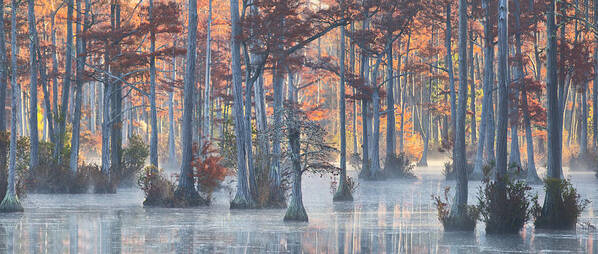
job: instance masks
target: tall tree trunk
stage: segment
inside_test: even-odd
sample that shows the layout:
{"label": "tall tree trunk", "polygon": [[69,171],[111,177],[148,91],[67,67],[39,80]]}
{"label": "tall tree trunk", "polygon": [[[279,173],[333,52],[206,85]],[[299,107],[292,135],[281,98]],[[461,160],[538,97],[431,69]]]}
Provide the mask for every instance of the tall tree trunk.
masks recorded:
{"label": "tall tree trunk", "polygon": [[[498,56],[498,92],[499,100],[498,111],[496,161],[496,171],[497,191],[495,194],[498,198],[498,202],[505,202],[506,193],[507,153],[507,139],[509,115],[509,91],[508,87],[509,79],[508,70],[509,66],[508,61],[508,12],[508,7],[507,0],[500,0],[499,4],[498,33]],[[516,128],[512,121],[512,128]]]}
{"label": "tall tree trunk", "polygon": [[470,36],[469,45],[468,58],[470,62],[469,65],[469,76],[471,84],[470,91],[470,111],[472,112],[471,123],[471,129],[470,127],[471,132],[470,136],[471,140],[471,145],[475,144],[477,140],[476,130],[476,93],[475,88],[474,65],[474,60],[473,56],[474,46],[473,33],[473,29],[470,29]]}
{"label": "tall tree trunk", "polygon": [[[340,175],[338,188],[333,198],[333,201],[348,201],[352,200],[352,194],[347,183],[346,150],[346,134],[345,89],[345,61],[346,49],[345,26],[340,26],[340,41],[339,64],[340,70],[339,99],[340,145]],[[341,6],[344,6],[344,1],[341,1]]]}
{"label": "tall tree trunk", "polygon": [[206,64],[205,73],[205,86],[203,106],[202,123],[202,131],[201,136],[203,144],[204,143],[209,141],[209,131],[211,124],[210,114],[211,96],[211,88],[210,84],[211,74],[211,63],[212,65],[211,56],[211,36],[212,14],[212,0],[208,0],[208,16],[206,32],[206,51],[205,66]]}
{"label": "tall tree trunk", "polygon": [[[353,149],[352,153],[355,154],[359,154],[358,148],[357,129],[357,102],[353,100],[353,111],[352,115],[353,129],[352,133],[353,143]],[[356,73],[355,72],[355,43],[352,41],[350,41],[349,58],[349,63],[350,67],[349,72],[352,74]],[[351,34],[355,33],[354,32],[354,22],[352,22],[351,25]],[[356,88],[353,88],[352,93],[354,97],[357,93]]]}
{"label": "tall tree trunk", "polygon": [[29,119],[30,151],[30,161],[29,163],[30,169],[34,170],[38,166],[39,160],[39,143],[37,117],[37,87],[38,75],[36,53],[37,43],[37,36],[35,16],[35,6],[34,0],[28,0],[28,11],[29,39],[30,70],[30,99],[29,97],[30,107],[29,111],[30,115]]}
{"label": "tall tree trunk", "polygon": [[[121,171],[122,137],[122,99],[123,101],[122,92],[122,82],[119,80],[115,80],[112,84],[111,99],[111,108],[110,112],[111,116],[111,132],[110,151],[111,169]],[[121,7],[119,0],[115,0],[112,6],[111,16],[112,20],[112,26],[115,32],[119,30],[121,21],[120,15]],[[116,63],[111,63],[110,69],[114,76],[120,77],[121,73],[117,66],[113,65]],[[117,57],[120,52],[119,44],[117,44],[116,51]]]}
{"label": "tall tree trunk", "polygon": [[[556,12],[556,0],[551,0],[546,11],[547,25],[547,83],[546,81],[548,105],[547,114],[548,127],[547,125],[548,140],[547,177],[556,180],[561,178],[562,156],[562,145],[561,134],[559,136],[562,113],[559,103],[558,78],[557,73],[557,59],[556,28],[555,20]],[[547,190],[541,215],[548,220],[545,226],[550,227],[555,226],[558,221],[561,213],[556,205],[562,202],[560,194],[554,195],[551,190]]]}
{"label": "tall tree trunk", "polygon": [[[6,193],[0,205],[0,212],[16,212],[23,211],[23,208],[20,203],[16,191],[15,179],[16,163],[17,137],[17,121],[14,120],[17,118],[17,102],[18,90],[14,87],[18,85],[17,83],[17,72],[18,74],[17,65],[17,47],[11,47],[12,51],[11,60],[12,73],[11,78],[12,93],[11,120],[10,143],[9,154],[9,163],[7,185]],[[17,45],[16,31],[17,23],[17,0],[12,0],[11,31],[11,45]]]}
{"label": "tall tree trunk", "polygon": [[[169,121],[168,148],[168,156],[170,165],[176,165],[175,139],[174,104],[174,86],[168,93],[168,117]],[[176,80],[176,54],[173,54],[172,59],[172,74],[171,81],[174,83]],[[173,51],[176,47],[176,42],[173,42]]]}
{"label": "tall tree trunk", "polygon": [[288,125],[289,131],[288,136],[291,155],[291,161],[293,172],[293,183],[290,203],[287,209],[284,217],[284,221],[301,221],[308,222],[308,217],[303,204],[302,199],[301,180],[303,172],[301,168],[300,141],[300,126],[294,116],[295,112],[290,112],[289,114],[291,119],[288,120]]}
{"label": "tall tree trunk", "polygon": [[491,88],[488,94],[489,98],[489,105],[487,129],[488,133],[487,134],[485,151],[486,155],[486,160],[489,162],[495,162],[495,145],[496,137],[495,139],[496,131],[495,122],[494,95],[493,95],[495,88],[495,77],[493,61],[494,61],[494,53],[495,49],[494,46],[491,46],[489,52],[489,58],[485,61],[490,61],[491,67],[492,70],[488,74],[490,86]]}
{"label": "tall tree trunk", "polygon": [[[4,18],[0,18],[0,131],[5,131],[7,119],[5,115],[6,97],[6,92],[8,89],[7,81],[8,77],[8,61],[6,53],[6,48],[5,37],[6,39],[5,31]],[[0,17],[4,17],[4,0],[0,0]]]}
{"label": "tall tree trunk", "polygon": [[[598,151],[598,72],[594,71],[593,88],[593,97],[592,101],[593,107],[593,117],[592,115],[593,123],[593,134],[594,140],[593,145],[595,151]],[[594,66],[595,70],[598,70],[598,41],[598,34],[595,34],[594,59]],[[594,12],[594,25],[595,29],[598,29],[598,0],[593,0]]]}
{"label": "tall tree trunk", "polygon": [[249,190],[247,178],[246,144],[246,130],[243,108],[243,102],[242,77],[240,53],[240,40],[241,31],[238,6],[239,6],[238,0],[230,0],[231,18],[231,64],[233,83],[233,91],[235,119],[235,128],[237,151],[237,191],[234,200],[230,203],[231,208],[248,208],[252,206],[252,199]]}
{"label": "tall tree trunk", "polygon": [[151,29],[150,32],[150,99],[150,112],[151,116],[150,123],[151,127],[150,146],[150,164],[157,168],[158,168],[159,159],[158,156],[158,127],[157,123],[156,92],[156,78],[155,49],[155,33],[153,11],[153,0],[149,0],[149,21]]}
{"label": "tall tree trunk", "polygon": [[534,149],[531,125],[530,120],[530,115],[528,105],[527,88],[523,86],[523,57],[521,49],[522,48],[520,19],[521,9],[519,0],[514,0],[514,5],[515,30],[516,56],[515,60],[516,68],[516,76],[515,78],[519,84],[518,85],[521,90],[521,99],[523,111],[525,133],[526,137],[527,157],[527,181],[531,183],[541,183],[541,181],[537,174],[534,157]]}
{"label": "tall tree trunk", "polygon": [[[455,196],[455,200],[450,216],[458,220],[467,217],[467,211],[468,189],[467,162],[465,152],[465,129],[467,82],[467,4],[465,0],[459,0],[459,77],[460,83],[458,105],[456,119],[455,138],[455,142],[453,158],[453,164],[457,174],[457,183]],[[450,35],[451,32],[446,33]],[[451,30],[449,25],[448,29]]]}
{"label": "tall tree trunk", "polygon": [[[401,107],[401,121],[399,133],[399,150],[401,153],[404,152],[404,123],[406,102],[407,102],[406,96],[402,96]],[[411,29],[408,34],[407,43],[405,51],[405,63],[408,67],[409,63],[410,42],[411,40]],[[403,89],[402,89],[405,94],[406,94],[407,87],[408,81],[408,76],[406,73],[404,76]]]}
{"label": "tall tree trunk", "polygon": [[66,126],[69,98],[70,88],[70,84],[72,73],[72,63],[73,41],[73,10],[74,6],[73,0],[67,0],[67,30],[66,39],[65,62],[65,72],[63,80],[62,95],[62,99],[60,113],[58,121],[59,124],[58,129],[58,133],[54,152],[54,156],[57,161],[61,160],[62,151],[64,146],[63,143],[65,139]]}
{"label": "tall tree trunk", "polygon": [[376,179],[380,176],[379,174],[381,169],[380,164],[379,148],[380,130],[380,102],[379,87],[376,81],[378,77],[379,67],[381,63],[382,55],[380,55],[375,65],[370,81],[370,85],[373,89],[372,96],[372,109],[373,113],[372,124],[372,150],[370,168],[370,173],[372,178]]}
{"label": "tall tree trunk", "polygon": [[489,20],[490,20],[489,0],[482,0],[482,6],[484,14],[483,22],[484,34],[484,44],[483,55],[484,59],[483,92],[482,110],[480,124],[480,131],[479,129],[480,136],[477,144],[475,164],[471,179],[480,180],[483,176],[482,168],[484,162],[483,155],[488,139],[495,137],[489,135],[488,129],[490,114],[493,107],[492,103],[492,92],[493,82],[492,77],[494,56],[493,55],[493,39],[491,35]]}
{"label": "tall tree trunk", "polygon": [[189,0],[188,5],[188,33],[185,77],[184,84],[184,97],[182,131],[181,135],[182,151],[182,160],[181,164],[179,184],[177,188],[177,195],[181,196],[193,205],[199,205],[199,203],[193,201],[198,199],[198,194],[195,188],[193,174],[192,161],[193,153],[192,149],[193,133],[192,127],[193,123],[194,97],[195,83],[196,52],[197,34],[197,0]]}
{"label": "tall tree trunk", "polygon": [[102,98],[102,117],[101,136],[102,142],[101,159],[102,171],[110,180],[110,131],[111,133],[110,124],[110,102],[112,90],[111,78],[108,74],[110,70],[109,66],[110,64],[109,42],[106,42],[104,51],[104,71],[106,72],[104,75],[104,86]]}
{"label": "tall tree trunk", "polygon": [[86,42],[81,33],[87,29],[88,24],[89,4],[86,0],[86,5],[84,22],[81,21],[82,17],[81,0],[77,0],[77,21],[76,30],[77,34],[76,49],[77,54],[76,63],[76,84],[74,108],[73,126],[71,143],[70,166],[71,172],[76,172],[77,170],[79,150],[79,141],[82,95],[82,90],[84,75],[84,69],[86,58],[85,56],[86,52]]}
{"label": "tall tree trunk", "polygon": [[[456,136],[456,118],[457,114],[456,109],[457,105],[456,98],[455,84],[453,67],[452,54],[452,42],[451,40],[452,36],[451,13],[451,4],[453,3],[448,3],[446,7],[446,26],[445,45],[447,53],[446,58],[446,62],[448,71],[450,91],[451,120],[451,124],[452,140],[455,141]],[[460,65],[460,67],[464,65]]]}
{"label": "tall tree trunk", "polygon": [[388,63],[386,70],[387,70],[387,78],[385,79],[387,84],[386,95],[387,110],[386,115],[387,120],[386,129],[386,164],[395,156],[396,144],[395,128],[396,128],[395,120],[394,97],[393,56],[392,43],[393,45],[392,37],[392,33],[388,32],[387,37],[386,48],[387,46],[386,55]]}

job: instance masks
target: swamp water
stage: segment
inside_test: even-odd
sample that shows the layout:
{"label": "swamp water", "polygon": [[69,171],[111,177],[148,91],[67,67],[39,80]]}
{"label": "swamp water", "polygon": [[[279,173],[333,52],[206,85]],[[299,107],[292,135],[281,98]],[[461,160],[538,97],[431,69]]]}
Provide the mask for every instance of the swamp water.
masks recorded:
{"label": "swamp water", "polygon": [[[284,210],[232,210],[228,209],[229,193],[224,191],[215,194],[215,199],[211,207],[190,209],[142,208],[143,194],[139,189],[120,189],[117,194],[53,195],[31,194],[22,201],[25,209],[25,213],[0,215],[0,252],[5,253],[266,253],[467,253],[490,252],[565,252],[598,253],[598,230],[579,226],[576,232],[536,232],[530,222],[518,235],[504,236],[492,236],[484,234],[484,224],[478,223],[475,233],[445,233],[437,218],[436,211],[431,199],[431,194],[441,194],[445,186],[453,186],[455,181],[445,181],[440,172],[440,165],[424,168],[415,168],[418,180],[398,180],[378,182],[365,182],[361,181],[352,203],[333,203],[329,177],[310,175],[303,176],[304,204],[309,216],[309,223],[286,223],[282,221]],[[592,172],[568,174],[583,198],[598,202],[598,180]],[[594,202],[590,204],[579,219],[580,223],[598,224]],[[475,202],[479,183],[471,181],[469,185],[469,203]],[[538,192],[543,200],[542,186],[535,186],[533,191]],[[356,172],[350,170],[349,174],[354,176]]]}

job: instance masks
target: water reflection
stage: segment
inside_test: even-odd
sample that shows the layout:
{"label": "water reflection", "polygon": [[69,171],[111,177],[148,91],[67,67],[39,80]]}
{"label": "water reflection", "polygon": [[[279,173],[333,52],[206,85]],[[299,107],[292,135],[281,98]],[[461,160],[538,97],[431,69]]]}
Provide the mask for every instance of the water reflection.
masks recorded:
{"label": "water reflection", "polygon": [[[596,231],[591,229],[578,229],[577,233],[573,232],[535,231],[530,224],[518,235],[504,236],[485,235],[483,223],[472,233],[445,233],[436,218],[436,212],[431,204],[430,195],[441,191],[444,186],[455,182],[445,182],[439,174],[430,174],[413,181],[362,182],[355,196],[356,201],[352,203],[332,203],[332,194],[321,190],[328,190],[327,178],[307,177],[304,189],[305,206],[310,216],[310,223],[282,223],[283,210],[263,210],[229,211],[226,194],[216,195],[217,199],[212,207],[195,209],[144,209],[140,206],[143,195],[137,190],[124,190],[114,195],[31,195],[25,200],[26,213],[21,214],[0,214],[0,253],[261,253],[265,252],[282,253],[452,253],[503,252],[533,252],[568,251],[593,253],[597,251],[594,243],[597,238]],[[592,199],[598,198],[598,193],[594,187],[598,181],[593,177],[573,174],[572,180],[583,196]],[[582,216],[580,222],[597,224],[592,206]],[[470,185],[470,198],[474,201],[476,187]]]}

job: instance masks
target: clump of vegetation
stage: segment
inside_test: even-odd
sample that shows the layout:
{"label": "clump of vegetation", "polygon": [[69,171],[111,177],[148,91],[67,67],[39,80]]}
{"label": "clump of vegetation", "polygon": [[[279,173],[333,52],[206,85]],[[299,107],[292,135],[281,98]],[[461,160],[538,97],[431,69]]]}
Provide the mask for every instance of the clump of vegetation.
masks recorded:
{"label": "clump of vegetation", "polygon": [[476,225],[476,222],[479,216],[479,211],[477,206],[473,205],[467,205],[466,207],[462,207],[463,211],[463,214],[458,214],[451,209],[455,209],[454,205],[450,205],[449,199],[450,187],[445,187],[444,192],[444,196],[442,197],[436,195],[432,195],[432,199],[437,210],[437,215],[439,220],[443,225],[445,231],[473,231]]}
{"label": "clump of vegetation", "polygon": [[491,181],[487,176],[483,180],[483,185],[479,187],[478,196],[478,210],[481,216],[481,220],[486,223],[486,232],[491,234],[514,233],[518,233],[528,220],[530,219],[532,211],[529,206],[538,199],[530,194],[531,188],[526,182],[520,180],[512,181],[508,176],[504,181],[505,195],[499,194],[499,183],[496,181]]}
{"label": "clump of vegetation", "polygon": [[[442,173],[445,177],[446,180],[452,180],[456,179],[457,175],[456,171],[454,170],[453,163],[449,161],[447,161],[446,163],[445,161],[444,167],[442,171]],[[474,165],[469,163],[466,163],[467,173],[468,176],[472,174],[473,173]]]}
{"label": "clump of vegetation", "polygon": [[137,183],[140,188],[144,191],[145,197],[143,205],[149,207],[188,207],[209,204],[213,192],[222,186],[222,183],[228,174],[228,170],[221,163],[221,157],[217,156],[214,150],[211,150],[209,143],[205,143],[200,149],[197,145],[193,145],[194,156],[192,161],[192,165],[194,170],[193,176],[194,184],[199,192],[196,191],[188,195],[181,193],[177,193],[177,182],[174,178],[168,179],[160,170],[153,166],[146,167],[138,174]]}
{"label": "clump of vegetation", "polygon": [[139,187],[144,191],[145,195],[145,199],[143,205],[147,207],[175,207],[175,186],[174,181],[167,179],[158,169],[153,166],[148,166],[140,173],[137,182]]}
{"label": "clump of vegetation", "polygon": [[385,162],[384,175],[391,178],[416,178],[415,174],[413,170],[415,166],[408,158],[404,152],[399,154],[391,157]]}
{"label": "clump of vegetation", "polygon": [[[359,185],[359,184],[353,177],[347,176],[345,183],[345,191],[347,191],[351,197],[353,193],[355,193]],[[339,193],[337,177],[332,176],[332,182],[331,180],[330,187],[331,193],[335,195],[335,199],[338,195],[339,196],[339,200],[344,200],[346,199],[341,199],[340,196],[341,194]]]}
{"label": "clump of vegetation", "polygon": [[549,178],[544,180],[544,187],[546,191],[546,196],[543,208],[538,202],[533,203],[532,214],[535,218],[535,224],[536,228],[545,229],[552,229],[571,230],[575,229],[578,217],[591,201],[581,198],[577,191],[572,185],[570,181],[566,179],[561,179]]}
{"label": "clump of vegetation", "polygon": [[119,186],[133,186],[135,182],[135,178],[136,174],[142,170],[149,155],[149,146],[143,141],[142,137],[137,135],[133,135],[129,140],[127,146],[123,149],[122,154],[122,161],[121,168],[117,172],[116,178],[117,178],[119,182]]}
{"label": "clump of vegetation", "polygon": [[200,148],[196,144],[193,148],[195,156],[192,161],[192,165],[194,169],[194,178],[200,192],[210,201],[213,192],[219,188],[227,175],[229,174],[228,169],[221,165],[222,157],[215,155],[215,150],[210,148],[210,143],[206,143]]}
{"label": "clump of vegetation", "polygon": [[115,181],[111,181],[111,180],[107,175],[102,172],[100,167],[96,164],[87,164],[83,163],[83,164],[79,166],[76,174],[73,189],[70,191],[73,193],[84,193],[88,192],[93,193],[116,193],[116,188]]}

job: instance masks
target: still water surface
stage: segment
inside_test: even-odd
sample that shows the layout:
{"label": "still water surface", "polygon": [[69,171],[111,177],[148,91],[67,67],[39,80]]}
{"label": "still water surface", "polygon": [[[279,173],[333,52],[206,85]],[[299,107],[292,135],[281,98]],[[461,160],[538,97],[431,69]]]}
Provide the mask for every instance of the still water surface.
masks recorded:
{"label": "still water surface", "polygon": [[[303,183],[304,203],[310,219],[309,223],[283,223],[284,210],[228,210],[229,193],[224,191],[216,194],[213,206],[206,208],[182,209],[142,208],[143,194],[139,189],[120,189],[118,194],[100,195],[29,195],[23,202],[26,213],[0,215],[0,252],[5,253],[265,253],[468,253],[491,252],[554,252],[597,253],[598,230],[578,226],[577,232],[536,232],[529,223],[519,235],[507,236],[489,236],[484,233],[484,225],[479,223],[474,233],[445,233],[437,219],[435,209],[432,205],[431,194],[441,193],[445,185],[454,185],[454,181],[445,181],[440,172],[440,165],[427,168],[415,168],[420,179],[411,181],[401,180],[378,182],[360,182],[354,203],[333,203],[328,178],[310,175],[305,176]],[[583,197],[598,202],[598,179],[591,173],[569,173],[570,178]],[[593,202],[582,214],[580,222],[598,225]],[[470,203],[475,201],[478,183],[470,182]],[[543,196],[539,186],[533,189]]]}

